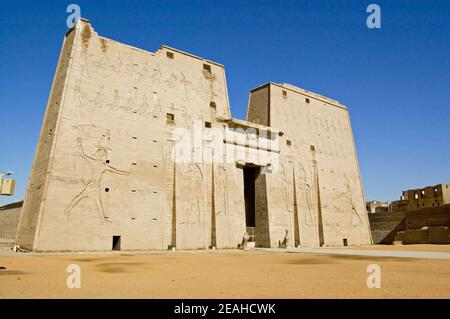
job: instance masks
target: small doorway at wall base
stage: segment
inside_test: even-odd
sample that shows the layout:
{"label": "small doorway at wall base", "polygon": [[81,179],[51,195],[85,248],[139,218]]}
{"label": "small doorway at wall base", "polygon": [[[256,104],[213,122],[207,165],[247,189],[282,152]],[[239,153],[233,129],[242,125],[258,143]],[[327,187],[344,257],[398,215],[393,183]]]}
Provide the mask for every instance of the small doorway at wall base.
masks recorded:
{"label": "small doorway at wall base", "polygon": [[121,236],[113,236],[112,245],[112,250],[116,251],[120,251],[121,249]]}
{"label": "small doorway at wall base", "polygon": [[344,246],[348,246],[348,242],[347,238],[344,238],[343,240],[343,244]]}

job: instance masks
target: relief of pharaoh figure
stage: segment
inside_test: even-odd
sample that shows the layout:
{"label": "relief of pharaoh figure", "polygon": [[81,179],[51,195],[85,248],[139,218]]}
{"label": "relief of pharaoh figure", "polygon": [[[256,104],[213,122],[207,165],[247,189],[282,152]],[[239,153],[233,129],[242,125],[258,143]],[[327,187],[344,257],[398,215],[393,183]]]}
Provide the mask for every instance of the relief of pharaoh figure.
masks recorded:
{"label": "relief of pharaoh figure", "polygon": [[77,127],[78,131],[77,143],[79,151],[79,155],[90,168],[90,174],[84,182],[84,186],[79,190],[78,195],[75,196],[65,210],[66,217],[70,219],[73,209],[82,201],[91,201],[96,212],[102,221],[106,221],[106,216],[101,194],[103,193],[102,185],[102,181],[106,173],[118,175],[130,175],[129,171],[119,169],[115,167],[110,163],[111,142],[111,132],[107,129],[98,127],[94,125],[81,125]]}

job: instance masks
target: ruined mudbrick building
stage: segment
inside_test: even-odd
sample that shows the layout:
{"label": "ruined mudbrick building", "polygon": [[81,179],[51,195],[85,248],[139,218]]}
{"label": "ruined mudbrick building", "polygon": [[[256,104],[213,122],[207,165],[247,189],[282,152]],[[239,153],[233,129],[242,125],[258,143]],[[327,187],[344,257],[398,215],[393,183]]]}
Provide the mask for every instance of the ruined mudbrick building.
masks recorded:
{"label": "ruined mudbrick building", "polygon": [[417,189],[413,189],[407,190],[402,192],[402,195],[399,200],[391,202],[391,211],[394,212],[408,211],[412,211],[424,208],[433,207],[439,207],[450,203],[450,189],[449,184],[440,184],[432,186],[427,186],[423,188]]}
{"label": "ruined mudbrick building", "polygon": [[[139,49],[99,36],[87,20],[80,19],[74,28],[66,33],[51,91],[14,244],[24,249],[39,251],[85,251],[165,249],[174,247],[181,249],[235,248],[242,243],[245,234],[257,247],[302,246],[338,246],[372,243],[348,110],[336,101],[287,84],[269,83],[251,90],[248,104],[247,121],[233,119],[230,111],[224,67],[217,63],[165,46],[153,53]],[[189,142],[197,130],[203,138]],[[221,138],[209,137],[208,132],[222,133]],[[187,141],[180,152],[180,142],[184,137]],[[204,160],[212,155],[213,161]]]}

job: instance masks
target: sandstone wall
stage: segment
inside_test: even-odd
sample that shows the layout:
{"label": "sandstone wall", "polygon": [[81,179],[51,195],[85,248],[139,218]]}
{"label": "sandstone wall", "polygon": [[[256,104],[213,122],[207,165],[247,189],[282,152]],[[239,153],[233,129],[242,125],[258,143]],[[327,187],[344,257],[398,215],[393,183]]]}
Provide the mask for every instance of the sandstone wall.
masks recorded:
{"label": "sandstone wall", "polygon": [[[231,119],[224,66],[166,46],[154,52],[145,51],[99,36],[87,20],[81,20],[66,36],[51,92],[26,195],[15,244],[38,251],[67,251],[112,250],[113,237],[120,236],[121,250],[167,249],[174,246],[179,249],[234,248],[240,244],[246,230],[243,169],[247,165],[268,168],[256,179],[256,243],[261,246],[276,247],[283,243],[307,246],[367,244],[371,242],[355,149],[347,110],[336,102],[290,86],[269,84],[251,92],[247,119],[253,123]],[[202,157],[219,150],[211,148],[210,138],[190,139],[197,132],[203,134],[214,129],[224,132],[220,146],[226,154],[242,153],[263,155],[258,159],[238,159],[229,162],[215,163],[202,161]],[[193,156],[190,161],[179,161],[179,153],[173,151],[183,138],[193,141],[185,155]],[[246,136],[240,133],[228,133],[236,127],[255,130],[248,141],[228,140],[228,135]],[[261,147],[254,142],[263,138],[258,134],[270,132],[281,139],[279,147],[269,136],[271,146]]]}
{"label": "sandstone wall", "polygon": [[[214,240],[219,248],[236,247],[245,232],[245,215],[242,200],[242,171],[231,164],[213,168],[205,164],[175,164],[171,156],[173,142],[172,133],[175,128],[191,128],[196,119],[202,124],[208,120],[214,126],[230,117],[224,69],[221,65],[166,47],[153,53],[135,48],[98,36],[87,21],[80,20],[65,40],[43,127],[26,197],[17,243],[41,251],[64,250],[111,250],[113,236],[121,236],[122,250],[145,249],[167,249],[170,245],[183,249],[208,248]],[[211,225],[213,208],[216,212],[215,225]],[[213,181],[216,188],[213,195]]]}
{"label": "sandstone wall", "polygon": [[14,241],[19,220],[22,207],[22,203],[21,202],[15,203],[11,205],[7,205],[0,208],[0,243],[5,242],[9,243]]}
{"label": "sandstone wall", "polygon": [[[371,237],[351,127],[347,109],[335,101],[320,96],[291,86],[272,83],[252,93],[249,104],[260,111],[248,112],[248,121],[255,121],[262,116],[258,113],[269,112],[268,121],[271,126],[278,128],[284,133],[280,141],[280,170],[278,174],[267,175],[267,192],[270,220],[271,245],[276,246],[288,234],[290,242],[306,246],[335,246],[343,245],[345,238],[349,245],[371,244]],[[263,96],[264,89],[269,94],[268,105],[255,103],[257,96]]]}
{"label": "sandstone wall", "polygon": [[450,227],[450,205],[445,205],[440,207],[429,207],[414,211],[391,213],[377,213],[369,214],[370,222],[374,243],[390,244],[395,240],[400,240],[407,244],[434,243],[434,244],[449,243],[448,232],[448,227]]}

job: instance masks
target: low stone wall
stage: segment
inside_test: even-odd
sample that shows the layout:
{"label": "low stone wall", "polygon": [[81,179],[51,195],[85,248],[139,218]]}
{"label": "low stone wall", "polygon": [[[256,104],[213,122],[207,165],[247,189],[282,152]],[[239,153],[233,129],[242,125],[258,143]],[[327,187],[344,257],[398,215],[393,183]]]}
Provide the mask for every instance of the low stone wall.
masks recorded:
{"label": "low stone wall", "polygon": [[404,221],[406,213],[386,213],[373,213],[369,214],[369,219],[373,241],[374,244],[391,244],[395,239],[397,232],[405,229]]}
{"label": "low stone wall", "polygon": [[438,226],[436,227],[432,227],[420,229],[414,229],[403,231],[398,232],[396,240],[400,241],[404,244],[450,244],[450,232],[448,227],[442,226]]}
{"label": "low stone wall", "polygon": [[450,205],[445,205],[440,207],[434,207],[424,208],[420,210],[415,211],[407,212],[407,217],[405,221],[405,225],[406,229],[419,229],[424,227],[439,226],[450,226]]}
{"label": "low stone wall", "polygon": [[13,242],[14,240],[18,224],[22,207],[23,201],[15,203],[0,207],[0,243],[6,243]]}
{"label": "low stone wall", "polygon": [[407,244],[425,243],[444,244],[449,243],[450,205],[445,205],[440,207],[430,207],[415,211],[391,213],[375,213],[369,214],[369,218],[373,240],[374,244],[390,244],[395,240],[400,240]]}

